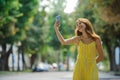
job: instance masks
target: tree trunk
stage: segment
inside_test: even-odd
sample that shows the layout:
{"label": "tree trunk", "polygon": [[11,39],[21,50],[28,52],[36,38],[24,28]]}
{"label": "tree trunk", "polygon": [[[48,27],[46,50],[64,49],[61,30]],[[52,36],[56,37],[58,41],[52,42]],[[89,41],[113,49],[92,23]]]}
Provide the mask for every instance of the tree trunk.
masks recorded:
{"label": "tree trunk", "polygon": [[2,49],[0,63],[0,70],[3,71],[9,71],[8,60],[9,56],[12,51],[12,44],[8,51],[6,51],[7,45],[6,47],[6,43],[2,43],[1,45]]}
{"label": "tree trunk", "polygon": [[21,45],[20,48],[22,56],[23,67],[23,71],[26,67],[25,58],[24,56],[24,52],[23,45]]}
{"label": "tree trunk", "polygon": [[22,42],[21,43],[20,49],[22,56],[23,67],[23,71],[26,67],[26,66],[24,54],[24,50],[25,48],[23,44],[24,44],[24,41]]}
{"label": "tree trunk", "polygon": [[18,50],[18,65],[17,63],[18,66],[17,71],[20,71],[20,62],[19,64],[20,60],[20,52]]}
{"label": "tree trunk", "polygon": [[[106,40],[105,44],[106,44],[109,57],[110,65],[110,71],[114,71],[115,69],[115,58],[114,55],[115,57],[114,53],[114,49],[111,44],[112,44],[110,40]],[[109,42],[108,43],[108,41],[109,41]]]}
{"label": "tree trunk", "polygon": [[33,65],[36,65],[35,62],[37,58],[37,54],[35,53],[36,54],[32,54],[31,59],[31,69]]}
{"label": "tree trunk", "polygon": [[22,53],[22,56],[23,68],[24,71],[24,68],[26,68],[25,60],[23,51]]}
{"label": "tree trunk", "polygon": [[14,61],[15,63],[14,59],[14,55],[12,51],[12,71],[14,71],[14,67],[15,68],[14,66]]}

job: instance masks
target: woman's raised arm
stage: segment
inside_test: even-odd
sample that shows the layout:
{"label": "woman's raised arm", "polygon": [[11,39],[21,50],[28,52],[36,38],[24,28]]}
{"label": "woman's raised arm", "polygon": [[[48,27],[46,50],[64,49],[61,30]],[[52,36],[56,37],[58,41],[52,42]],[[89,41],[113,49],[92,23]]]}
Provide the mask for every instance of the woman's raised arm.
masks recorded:
{"label": "woman's raised arm", "polygon": [[60,26],[58,21],[56,21],[54,25],[54,28],[57,36],[62,45],[77,44],[78,42],[78,36],[74,36],[74,37],[68,39],[64,39],[60,32],[59,31],[59,26]]}

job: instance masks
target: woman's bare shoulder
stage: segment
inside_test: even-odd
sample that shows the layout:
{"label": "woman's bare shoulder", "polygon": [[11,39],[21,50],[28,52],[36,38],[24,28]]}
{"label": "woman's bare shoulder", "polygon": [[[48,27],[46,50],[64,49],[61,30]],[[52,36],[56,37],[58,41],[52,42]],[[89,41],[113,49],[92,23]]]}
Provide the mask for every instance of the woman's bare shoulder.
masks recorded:
{"label": "woman's bare shoulder", "polygon": [[80,36],[74,36],[73,38],[76,40],[80,40]]}
{"label": "woman's bare shoulder", "polygon": [[73,37],[76,44],[78,44],[80,40],[80,36],[75,36]]}
{"label": "woman's bare shoulder", "polygon": [[97,45],[101,45],[102,43],[102,41],[100,37],[98,37],[95,41]]}

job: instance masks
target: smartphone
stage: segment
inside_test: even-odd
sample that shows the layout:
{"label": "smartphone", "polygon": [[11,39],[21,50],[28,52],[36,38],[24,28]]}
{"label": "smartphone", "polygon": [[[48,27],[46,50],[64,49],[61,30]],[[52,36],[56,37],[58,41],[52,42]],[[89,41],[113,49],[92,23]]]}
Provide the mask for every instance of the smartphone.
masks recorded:
{"label": "smartphone", "polygon": [[56,15],[56,22],[57,20],[60,24],[60,18],[61,18],[59,14],[57,17]]}

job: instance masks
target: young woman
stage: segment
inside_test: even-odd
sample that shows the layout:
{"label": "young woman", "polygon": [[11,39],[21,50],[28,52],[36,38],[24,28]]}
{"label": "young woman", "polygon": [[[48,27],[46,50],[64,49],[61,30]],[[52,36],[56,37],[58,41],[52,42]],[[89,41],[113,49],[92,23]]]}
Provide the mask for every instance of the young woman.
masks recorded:
{"label": "young woman", "polygon": [[59,31],[59,26],[60,26],[58,21],[55,22],[54,27],[56,33],[59,40],[63,45],[76,44],[78,47],[78,53],[73,74],[73,80],[98,80],[98,72],[97,65],[95,65],[103,59],[103,50],[101,42],[100,36],[97,35],[94,31],[91,23],[88,19],[84,18],[79,18],[76,22],[76,28],[75,32],[76,36],[73,37],[68,39],[64,39],[60,32]]}

